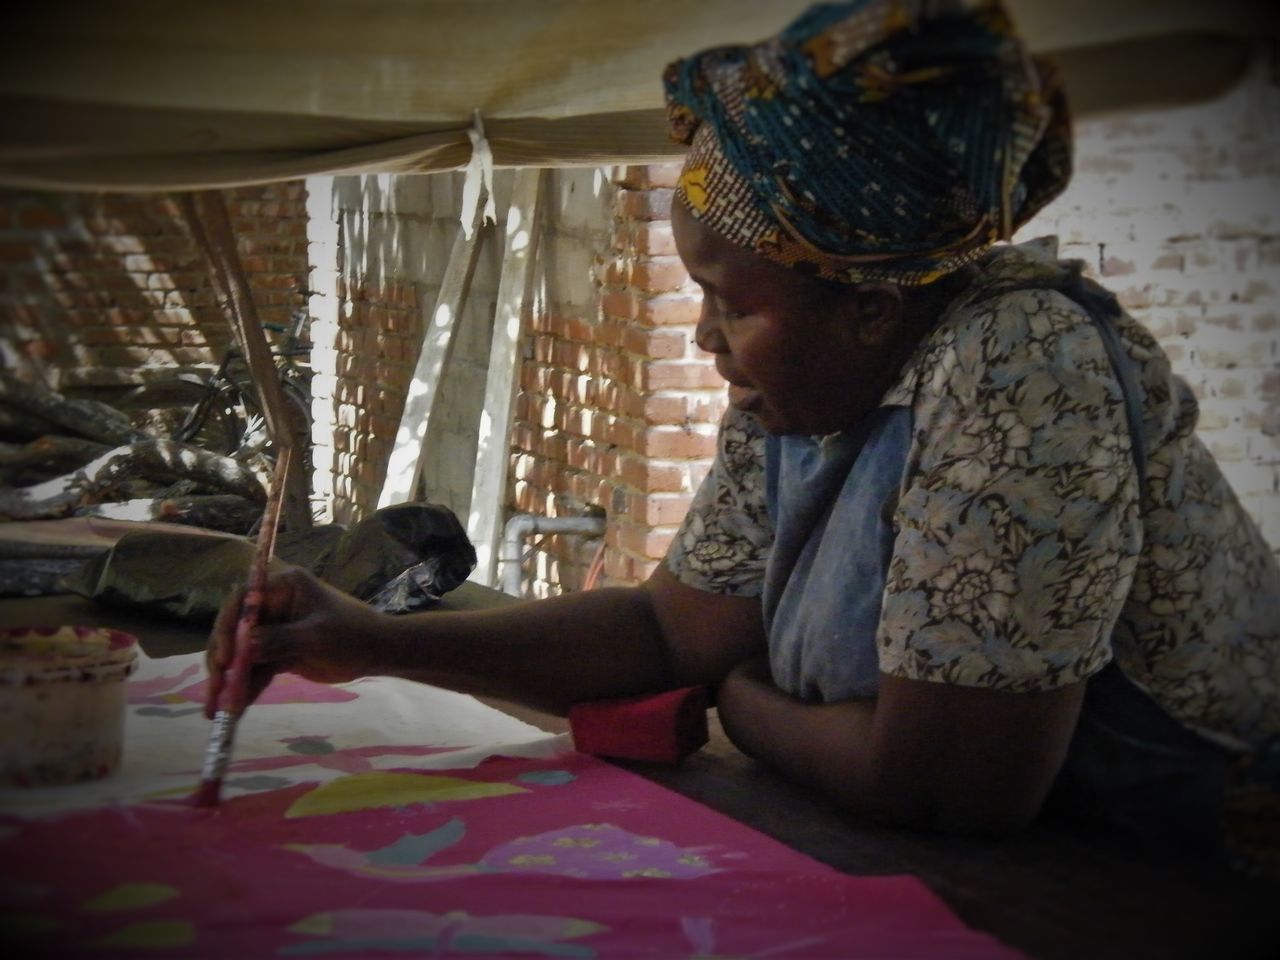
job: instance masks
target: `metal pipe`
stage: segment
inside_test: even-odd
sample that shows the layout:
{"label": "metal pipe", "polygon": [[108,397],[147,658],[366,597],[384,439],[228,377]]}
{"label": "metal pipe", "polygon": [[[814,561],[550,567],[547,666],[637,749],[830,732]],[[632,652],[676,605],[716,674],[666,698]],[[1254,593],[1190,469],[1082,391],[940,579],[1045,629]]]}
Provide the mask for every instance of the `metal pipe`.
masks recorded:
{"label": "metal pipe", "polygon": [[499,556],[500,576],[503,592],[513,596],[521,596],[521,572],[525,538],[534,534],[561,534],[585,536],[602,536],[606,527],[606,518],[602,515],[592,515],[568,517],[546,517],[533,514],[515,514],[505,524]]}

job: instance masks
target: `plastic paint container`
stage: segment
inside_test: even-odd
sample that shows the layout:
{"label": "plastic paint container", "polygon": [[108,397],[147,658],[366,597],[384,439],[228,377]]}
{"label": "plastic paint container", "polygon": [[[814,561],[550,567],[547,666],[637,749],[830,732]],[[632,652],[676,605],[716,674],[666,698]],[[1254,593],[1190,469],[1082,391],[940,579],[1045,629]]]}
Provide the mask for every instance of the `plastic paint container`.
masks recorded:
{"label": "plastic paint container", "polygon": [[41,787],[102,778],[116,770],[122,756],[125,707],[125,680],[136,666],[137,638],[116,630],[76,626],[0,630],[0,785]]}

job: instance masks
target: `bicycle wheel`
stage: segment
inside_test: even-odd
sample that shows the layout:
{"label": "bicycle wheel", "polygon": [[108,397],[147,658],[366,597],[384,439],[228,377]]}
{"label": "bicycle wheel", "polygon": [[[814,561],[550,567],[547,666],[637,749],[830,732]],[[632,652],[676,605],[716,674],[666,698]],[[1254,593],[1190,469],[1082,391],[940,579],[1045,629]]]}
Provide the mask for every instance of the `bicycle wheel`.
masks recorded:
{"label": "bicycle wheel", "polygon": [[[296,428],[298,433],[295,457],[309,477],[312,467],[312,447],[310,434],[311,416],[310,398],[304,387],[292,380],[284,380],[281,385],[288,421]],[[241,451],[259,450],[275,462],[274,446],[267,435],[265,419],[253,397],[246,390],[241,393],[245,411],[246,428],[238,446]]]}
{"label": "bicycle wheel", "polygon": [[115,406],[129,417],[132,424],[152,436],[189,443],[218,454],[228,455],[238,448],[243,430],[242,420],[212,385],[195,377],[179,377],[174,379],[141,385],[117,400]]}

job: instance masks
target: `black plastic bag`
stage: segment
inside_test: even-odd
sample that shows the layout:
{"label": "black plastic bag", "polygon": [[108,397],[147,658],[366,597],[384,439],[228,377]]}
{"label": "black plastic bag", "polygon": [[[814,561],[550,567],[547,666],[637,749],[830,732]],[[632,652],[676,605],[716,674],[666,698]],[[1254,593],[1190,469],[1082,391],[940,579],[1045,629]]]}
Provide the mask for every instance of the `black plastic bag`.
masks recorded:
{"label": "black plastic bag", "polygon": [[387,613],[404,613],[432,606],[446,593],[464,582],[476,565],[477,555],[456,515],[445,506],[427,503],[409,503],[383,508],[349,528],[334,546],[321,577],[327,582]]}

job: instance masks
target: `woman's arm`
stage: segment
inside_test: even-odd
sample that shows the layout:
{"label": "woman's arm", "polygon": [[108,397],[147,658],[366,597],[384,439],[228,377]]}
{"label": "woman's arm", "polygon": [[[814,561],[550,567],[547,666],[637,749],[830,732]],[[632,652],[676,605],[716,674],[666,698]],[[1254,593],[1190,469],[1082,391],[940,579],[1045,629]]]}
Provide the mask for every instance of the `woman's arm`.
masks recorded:
{"label": "woman's arm", "polygon": [[[720,682],[734,664],[764,650],[759,600],[718,595],[685,587],[662,566],[640,587],[602,589],[476,611],[456,612],[434,611],[397,617],[382,614],[296,570],[271,580],[254,640],[256,649],[253,692],[258,693],[276,672],[289,671],[322,682],[338,682],[371,675],[395,675],[463,692],[504,698],[561,714],[575,701],[634,695],[683,685]],[[230,661],[238,596],[224,606],[210,640],[210,705],[214,702]]]}
{"label": "woman's arm", "polygon": [[877,698],[819,705],[804,703],[781,692],[770,682],[766,666],[757,661],[736,667],[719,690],[718,707],[727,734],[745,752],[779,769],[785,775],[821,790],[850,812],[883,822],[967,833],[1004,834],[1026,825],[1037,814],[1062,763],[1078,717],[1085,684],[1081,682],[1046,692],[1014,693],[881,676]]}

